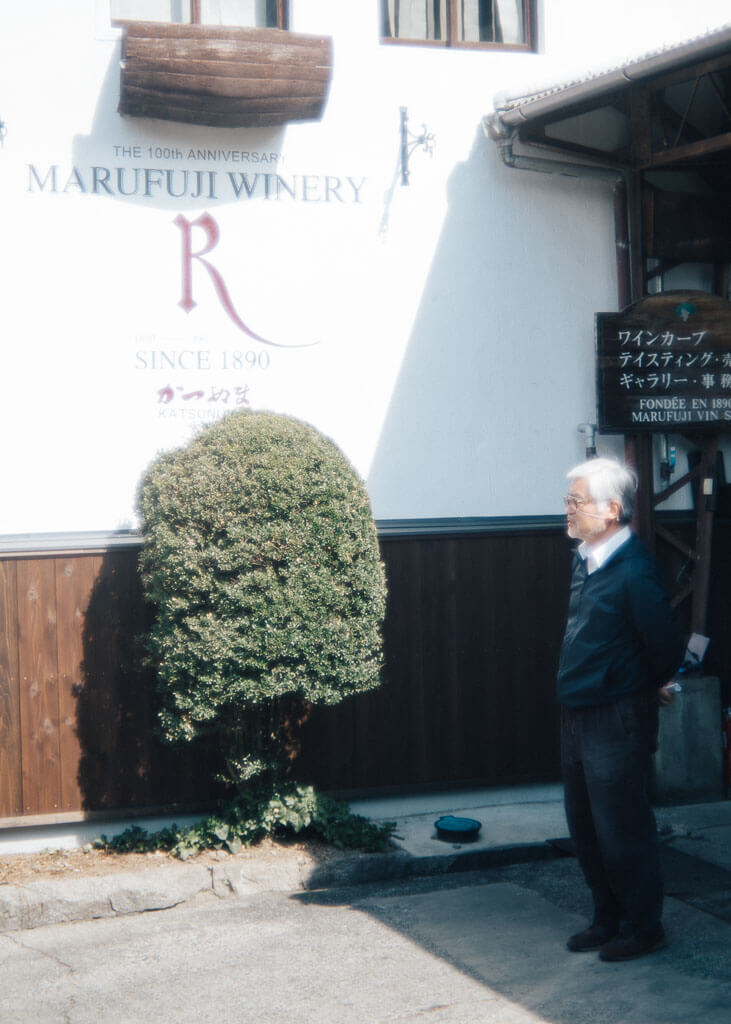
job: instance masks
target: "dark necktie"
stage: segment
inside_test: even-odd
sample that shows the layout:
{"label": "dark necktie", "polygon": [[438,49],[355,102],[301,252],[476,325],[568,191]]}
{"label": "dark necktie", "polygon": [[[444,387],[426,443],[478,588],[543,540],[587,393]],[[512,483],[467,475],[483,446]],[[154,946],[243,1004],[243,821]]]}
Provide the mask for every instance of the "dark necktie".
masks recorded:
{"label": "dark necktie", "polygon": [[588,576],[587,560],[580,557],[577,553],[577,564],[575,568],[575,578],[578,583],[583,584]]}

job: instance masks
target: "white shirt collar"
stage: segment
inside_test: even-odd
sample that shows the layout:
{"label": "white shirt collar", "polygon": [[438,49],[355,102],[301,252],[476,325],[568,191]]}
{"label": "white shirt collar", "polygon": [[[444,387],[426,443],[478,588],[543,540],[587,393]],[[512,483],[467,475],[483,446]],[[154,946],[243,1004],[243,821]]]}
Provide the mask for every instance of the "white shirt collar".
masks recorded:
{"label": "white shirt collar", "polygon": [[617,550],[631,538],[631,532],[629,527],[625,526],[605,540],[592,545],[582,542],[577,549],[579,556],[586,560],[587,574],[591,574],[602,567]]}

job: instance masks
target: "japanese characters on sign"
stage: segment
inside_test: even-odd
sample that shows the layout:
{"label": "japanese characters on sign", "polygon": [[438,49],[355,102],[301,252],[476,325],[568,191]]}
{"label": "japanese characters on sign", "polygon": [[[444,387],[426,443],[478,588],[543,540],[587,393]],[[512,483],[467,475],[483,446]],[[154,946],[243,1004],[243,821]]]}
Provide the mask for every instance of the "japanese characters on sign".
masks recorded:
{"label": "japanese characters on sign", "polygon": [[731,304],[715,296],[700,292],[666,292],[644,299],[620,313],[597,313],[596,319],[598,426],[604,432],[630,432],[646,431],[669,432],[731,430]]}

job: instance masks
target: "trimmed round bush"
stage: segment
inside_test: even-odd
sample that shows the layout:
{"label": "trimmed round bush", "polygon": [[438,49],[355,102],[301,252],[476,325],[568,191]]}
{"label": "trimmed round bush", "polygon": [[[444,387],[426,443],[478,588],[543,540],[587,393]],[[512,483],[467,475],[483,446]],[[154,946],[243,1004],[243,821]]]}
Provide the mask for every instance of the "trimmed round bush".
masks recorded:
{"label": "trimmed round bush", "polygon": [[138,504],[145,536],[140,565],[145,596],[156,608],[148,638],[148,650],[158,675],[161,698],[160,721],[164,737],[173,743],[214,735],[226,758],[228,779],[235,782],[283,767],[288,732],[306,704],[330,704],[379,685],[386,587],[368,495],[361,480],[336,446],[310,426],[282,415],[248,410],[234,413],[205,429],[185,447],[159,456],[141,481]]}

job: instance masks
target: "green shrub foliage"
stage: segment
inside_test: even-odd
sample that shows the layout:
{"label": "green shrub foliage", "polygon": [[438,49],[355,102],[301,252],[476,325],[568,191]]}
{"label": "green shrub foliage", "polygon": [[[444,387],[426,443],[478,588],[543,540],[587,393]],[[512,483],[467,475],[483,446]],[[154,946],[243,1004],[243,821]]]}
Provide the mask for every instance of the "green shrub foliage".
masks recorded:
{"label": "green shrub foliage", "polygon": [[330,704],[379,684],[382,655],[381,629],[385,607],[385,579],[367,493],[362,482],[334,444],[309,426],[285,416],[247,410],[232,414],[202,431],[185,447],[158,457],[140,483],[139,504],[145,539],[140,559],[143,588],[156,613],[148,638],[148,649],[159,678],[161,698],[160,721],[164,737],[173,743],[213,735],[225,754],[229,779],[236,783],[261,773],[276,774],[285,757],[288,732],[306,704]]}
{"label": "green shrub foliage", "polygon": [[110,839],[104,834],[92,845],[111,853],[166,851],[183,860],[204,850],[224,849],[234,854],[268,836],[279,841],[297,835],[315,838],[341,849],[360,849],[369,852],[380,852],[389,848],[397,827],[395,822],[375,822],[360,815],[351,813],[347,804],[318,793],[312,787],[289,783],[275,789],[254,784],[234,800],[225,805],[217,812],[188,827],[173,826],[151,834],[136,824]]}

